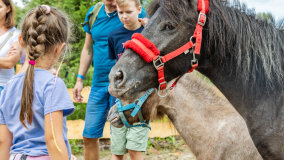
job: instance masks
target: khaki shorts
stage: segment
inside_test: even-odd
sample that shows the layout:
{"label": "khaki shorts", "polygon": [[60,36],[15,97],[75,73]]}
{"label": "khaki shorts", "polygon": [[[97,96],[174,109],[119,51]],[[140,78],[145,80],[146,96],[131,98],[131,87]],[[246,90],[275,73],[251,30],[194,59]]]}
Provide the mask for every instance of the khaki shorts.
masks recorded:
{"label": "khaki shorts", "polygon": [[126,151],[129,150],[140,151],[145,152],[147,147],[148,140],[149,134],[149,128],[145,127],[138,127],[126,128],[125,126],[121,128],[117,128],[111,125],[111,150],[112,154],[117,155],[123,155],[128,152]]}

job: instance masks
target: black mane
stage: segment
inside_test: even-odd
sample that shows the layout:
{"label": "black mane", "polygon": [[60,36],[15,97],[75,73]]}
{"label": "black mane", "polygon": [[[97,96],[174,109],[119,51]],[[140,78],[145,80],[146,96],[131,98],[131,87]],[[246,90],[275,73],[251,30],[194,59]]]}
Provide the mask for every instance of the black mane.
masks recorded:
{"label": "black mane", "polygon": [[[210,10],[207,23],[204,30],[204,35],[202,53],[205,53],[215,64],[220,66],[224,70],[231,69],[228,74],[232,74],[237,77],[241,77],[245,87],[250,87],[254,91],[269,91],[274,90],[283,91],[284,87],[284,23],[282,19],[277,27],[277,25],[266,20],[260,19],[256,17],[254,10],[247,9],[245,5],[240,3],[237,1],[230,3],[224,0],[210,0]],[[156,0],[149,6],[149,14],[153,15],[158,8],[162,7],[170,19],[178,23],[189,23],[185,21],[191,17],[186,12],[190,7],[189,0]],[[188,24],[194,26],[196,24]]]}

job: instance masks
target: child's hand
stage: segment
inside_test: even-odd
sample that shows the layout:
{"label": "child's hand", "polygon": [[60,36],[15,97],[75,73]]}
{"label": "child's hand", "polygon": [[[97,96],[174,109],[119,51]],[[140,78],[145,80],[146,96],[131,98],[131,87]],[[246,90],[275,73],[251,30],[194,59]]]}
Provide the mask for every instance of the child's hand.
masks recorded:
{"label": "child's hand", "polygon": [[142,18],[144,19],[139,18],[138,20],[141,24],[144,28],[145,27],[149,20],[149,18]]}

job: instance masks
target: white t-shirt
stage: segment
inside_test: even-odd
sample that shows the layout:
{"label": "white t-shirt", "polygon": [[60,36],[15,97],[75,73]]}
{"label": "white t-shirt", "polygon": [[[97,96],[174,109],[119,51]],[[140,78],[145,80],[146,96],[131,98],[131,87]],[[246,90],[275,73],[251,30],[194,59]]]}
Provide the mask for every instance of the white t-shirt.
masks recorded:
{"label": "white t-shirt", "polygon": [[[5,44],[0,50],[0,57],[5,57],[8,53],[9,50],[13,43],[18,41],[18,37],[20,33],[21,32],[14,27],[10,29],[6,32],[6,33],[0,36],[0,44],[2,44],[6,39],[9,36],[10,32],[13,32],[12,36],[11,36]],[[14,74],[14,68],[8,69],[4,69],[0,68],[0,86],[4,86]]]}

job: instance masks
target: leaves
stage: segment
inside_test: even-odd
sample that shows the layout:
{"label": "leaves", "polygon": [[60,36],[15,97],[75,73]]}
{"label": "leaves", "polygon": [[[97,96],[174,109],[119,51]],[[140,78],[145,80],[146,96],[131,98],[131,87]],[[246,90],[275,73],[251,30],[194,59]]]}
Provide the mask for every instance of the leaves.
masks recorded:
{"label": "leaves", "polygon": [[[64,63],[60,71],[60,77],[63,78],[68,88],[73,88],[75,84],[76,80],[76,76],[78,72],[80,60],[81,51],[83,47],[85,38],[85,33],[81,25],[85,18],[85,16],[89,8],[90,8],[101,0],[92,0],[88,1],[74,0],[22,0],[25,7],[20,9],[17,5],[15,8],[16,12],[15,17],[17,28],[20,28],[21,22],[23,17],[25,17],[26,13],[33,8],[39,5],[43,5],[43,4],[52,6],[59,9],[64,12],[69,17],[71,25],[71,33],[72,33],[70,41],[71,51],[69,55],[65,58]],[[90,86],[92,80],[93,68],[91,67],[88,72],[84,81],[84,86]],[[147,7],[152,0],[141,0],[143,7]]]}

